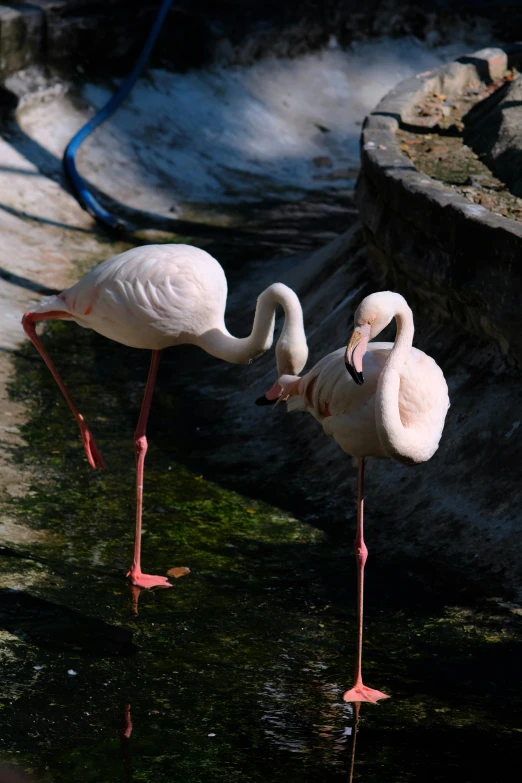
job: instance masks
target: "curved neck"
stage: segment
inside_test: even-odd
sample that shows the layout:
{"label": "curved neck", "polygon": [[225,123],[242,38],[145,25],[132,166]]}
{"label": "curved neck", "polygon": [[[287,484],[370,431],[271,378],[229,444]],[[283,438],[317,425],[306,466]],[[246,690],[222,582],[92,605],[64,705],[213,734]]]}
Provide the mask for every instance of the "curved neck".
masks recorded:
{"label": "curved neck", "polygon": [[418,445],[418,434],[412,429],[405,426],[401,418],[399,406],[399,398],[402,373],[411,351],[414,332],[413,314],[405,302],[403,307],[395,313],[397,332],[394,346],[379,378],[377,389],[375,410],[378,435],[385,452],[391,457],[406,462],[416,461],[414,456]]}
{"label": "curved neck", "polygon": [[[224,323],[222,327],[210,330],[201,336],[198,342],[202,348],[212,355],[232,363],[248,363],[262,354],[272,346],[275,323],[275,312],[278,305],[282,305],[285,315],[285,323],[277,344],[276,353],[279,374],[295,371],[293,367],[287,367],[286,354],[304,345],[306,350],[306,339],[304,331],[302,308],[295,292],[282,283],[276,283],[264,290],[258,298],[251,335],[244,338],[236,338],[228,332]],[[303,367],[299,367],[296,372],[300,372]]]}
{"label": "curved neck", "polygon": [[411,310],[405,303],[401,310],[395,313],[395,318],[397,326],[396,336],[393,348],[385,367],[392,366],[399,371],[403,368],[410,355],[413,341],[414,331],[413,314]]}

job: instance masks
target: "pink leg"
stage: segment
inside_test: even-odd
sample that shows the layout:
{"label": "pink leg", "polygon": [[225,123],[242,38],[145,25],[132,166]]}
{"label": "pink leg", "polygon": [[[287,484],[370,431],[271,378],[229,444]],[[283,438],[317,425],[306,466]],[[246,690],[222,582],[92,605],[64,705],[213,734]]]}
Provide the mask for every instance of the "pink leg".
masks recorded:
{"label": "pink leg", "polygon": [[47,352],[40,341],[36,333],[35,325],[37,321],[56,319],[64,319],[72,317],[67,313],[59,311],[51,311],[46,313],[27,313],[23,316],[22,323],[24,330],[41,355],[56,381],[76,420],[80,429],[84,449],[90,465],[94,468],[106,468],[103,460],[97,448],[92,435],[86,425],[83,417],[79,412],[73,403],[65,386]]}
{"label": "pink leg", "polygon": [[136,470],[136,521],[133,562],[130,570],[127,575],[135,586],[149,588],[157,586],[168,587],[172,586],[166,577],[143,574],[141,570],[141,548],[144,470],[144,463],[148,445],[146,435],[146,429],[160,358],[160,351],[155,349],[152,353],[152,358],[144,397],[135,436]]}
{"label": "pink leg", "polygon": [[367,559],[368,551],[364,541],[363,528],[364,493],[364,458],[358,460],[358,498],[357,521],[357,530],[355,542],[355,552],[358,576],[358,602],[357,611],[358,615],[357,638],[357,651],[354,682],[353,688],[344,694],[343,699],[348,702],[370,702],[375,703],[380,699],[389,698],[386,694],[365,686],[362,681],[362,652],[363,630],[363,607],[364,585],[364,567]]}

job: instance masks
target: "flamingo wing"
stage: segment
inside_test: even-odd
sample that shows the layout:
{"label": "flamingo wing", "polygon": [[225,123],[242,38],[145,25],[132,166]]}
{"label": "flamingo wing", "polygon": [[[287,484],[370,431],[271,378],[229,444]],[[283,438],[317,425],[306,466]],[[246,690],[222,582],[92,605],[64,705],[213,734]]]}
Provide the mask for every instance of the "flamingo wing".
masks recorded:
{"label": "flamingo wing", "polygon": [[109,338],[132,347],[158,349],[179,343],[190,342],[209,329],[218,327],[223,323],[227,292],[226,278],[220,264],[203,250],[185,245],[151,245],[136,248],[111,258],[101,264],[61,295],[67,309],[81,326],[92,329]]}

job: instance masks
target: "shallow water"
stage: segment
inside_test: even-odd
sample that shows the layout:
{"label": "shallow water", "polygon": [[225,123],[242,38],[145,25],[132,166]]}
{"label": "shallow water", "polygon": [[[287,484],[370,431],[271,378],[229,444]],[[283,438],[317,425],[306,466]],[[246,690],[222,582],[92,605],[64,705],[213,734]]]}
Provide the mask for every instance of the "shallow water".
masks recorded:
{"label": "shallow water", "polygon": [[[118,346],[70,324],[55,324],[46,331],[46,342],[92,426],[109,469],[105,473],[91,471],[84,459],[74,423],[43,363],[28,344],[17,361],[12,396],[26,399],[31,415],[23,433],[28,446],[17,447],[12,456],[30,466],[34,480],[28,495],[4,503],[4,511],[39,534],[33,543],[0,550],[3,568],[0,601],[3,679],[0,707],[0,758],[12,760],[42,781],[209,781],[348,781],[353,737],[353,706],[342,703],[342,693],[350,683],[353,662],[355,587],[352,553],[353,517],[335,536],[309,526],[272,507],[225,490],[183,467],[190,450],[190,432],[184,431],[176,415],[182,390],[160,382],[152,411],[146,467],[144,565],[161,573],[173,566],[190,566],[191,573],[176,580],[173,589],[137,593],[123,580],[132,545],[134,479],[132,433],[146,376],[147,354]],[[453,773],[461,781],[501,780],[522,750],[521,696],[518,671],[522,638],[520,615],[508,605],[472,601],[456,606],[453,590],[430,589],[429,579],[371,557],[371,532],[366,613],[365,673],[368,683],[393,695],[379,706],[361,705],[353,780],[376,781],[444,781]]]}

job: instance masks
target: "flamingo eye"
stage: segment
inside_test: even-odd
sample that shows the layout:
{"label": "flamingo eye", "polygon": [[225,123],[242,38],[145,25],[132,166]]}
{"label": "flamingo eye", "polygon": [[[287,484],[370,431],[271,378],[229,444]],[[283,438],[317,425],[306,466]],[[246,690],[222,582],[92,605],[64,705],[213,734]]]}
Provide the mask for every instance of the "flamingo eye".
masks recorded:
{"label": "flamingo eye", "polygon": [[374,318],[376,317],[372,318],[368,320],[368,324],[371,325],[375,322],[376,318]]}

